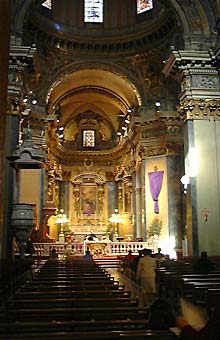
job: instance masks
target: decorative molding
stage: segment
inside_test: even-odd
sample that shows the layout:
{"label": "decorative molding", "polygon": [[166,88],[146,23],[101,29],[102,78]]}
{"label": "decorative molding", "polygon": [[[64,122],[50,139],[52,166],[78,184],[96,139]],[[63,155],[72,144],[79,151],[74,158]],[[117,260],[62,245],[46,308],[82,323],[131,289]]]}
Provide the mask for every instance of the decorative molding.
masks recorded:
{"label": "decorative molding", "polygon": [[196,99],[187,99],[181,103],[177,108],[178,113],[181,118],[182,119],[186,121],[187,120],[209,120],[211,116],[212,118],[213,116],[215,120],[220,120],[220,100],[216,100]]}
{"label": "decorative molding", "polygon": [[[149,49],[149,46],[161,46],[162,42],[165,38],[168,39],[177,27],[178,23],[174,15],[170,15],[169,17],[165,18],[159,27],[158,27],[160,23],[158,21],[157,31],[151,32],[145,30],[137,31],[133,34],[129,34],[121,29],[119,38],[113,34],[111,35],[103,35],[103,37],[99,34],[95,36],[90,34],[86,36],[80,33],[76,34],[71,34],[71,38],[70,40],[67,34],[62,30],[62,36],[58,33],[51,30],[48,32],[42,31],[36,24],[33,28],[38,39],[37,39],[45,53],[45,48],[43,49],[49,42],[49,50],[53,49],[60,53],[80,56],[87,56],[114,57],[129,55]],[[45,27],[45,20],[44,25]]]}

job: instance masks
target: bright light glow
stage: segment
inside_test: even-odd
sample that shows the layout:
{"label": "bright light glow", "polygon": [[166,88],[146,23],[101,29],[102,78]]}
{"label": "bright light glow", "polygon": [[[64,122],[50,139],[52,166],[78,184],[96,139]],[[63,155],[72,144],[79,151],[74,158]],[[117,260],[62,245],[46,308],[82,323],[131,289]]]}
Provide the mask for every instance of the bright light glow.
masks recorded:
{"label": "bright light glow", "polygon": [[112,215],[109,219],[110,222],[114,223],[118,224],[116,223],[121,223],[122,221],[121,215],[117,213],[116,213],[112,214]]}
{"label": "bright light glow", "polygon": [[37,100],[35,99],[33,99],[32,102],[33,105],[36,105],[37,104]]}
{"label": "bright light glow", "polygon": [[175,250],[176,241],[175,240],[175,236],[169,236],[171,237],[167,237],[164,241],[160,241],[159,246],[163,251],[163,252],[165,255],[169,255],[171,259],[175,259],[177,258]]}
{"label": "bright light glow", "polygon": [[187,175],[183,175],[185,176],[182,176],[180,180],[183,185],[187,187],[187,185],[188,185],[190,181],[188,176]]}
{"label": "bright light glow", "polygon": [[199,167],[198,152],[196,149],[197,148],[192,147],[194,148],[189,148],[188,152],[185,158],[185,172],[188,177],[196,177],[196,176],[198,172]]}
{"label": "bright light glow", "polygon": [[155,105],[158,107],[160,107],[161,103],[160,105],[160,102],[156,102]]}
{"label": "bright light glow", "polygon": [[118,136],[121,136],[121,132],[119,130],[117,133]]}
{"label": "bright light glow", "polygon": [[125,118],[125,123],[129,124],[130,122],[130,120],[126,119]]}
{"label": "bright light glow", "polygon": [[124,126],[122,128],[124,131],[128,128]]}
{"label": "bright light glow", "polygon": [[144,12],[152,9],[153,7],[153,0],[137,0],[137,14],[140,14]]}
{"label": "bright light glow", "polygon": [[190,182],[190,180],[188,176],[187,175],[183,175],[180,180],[184,187],[184,192],[186,195],[187,191],[187,187]]}
{"label": "bright light glow", "polygon": [[59,131],[63,131],[64,129],[64,127],[59,127]]}
{"label": "bright light glow", "polygon": [[56,221],[57,225],[59,223],[65,223],[69,222],[69,219],[67,219],[66,214],[62,213],[57,215],[59,216],[58,217]]}

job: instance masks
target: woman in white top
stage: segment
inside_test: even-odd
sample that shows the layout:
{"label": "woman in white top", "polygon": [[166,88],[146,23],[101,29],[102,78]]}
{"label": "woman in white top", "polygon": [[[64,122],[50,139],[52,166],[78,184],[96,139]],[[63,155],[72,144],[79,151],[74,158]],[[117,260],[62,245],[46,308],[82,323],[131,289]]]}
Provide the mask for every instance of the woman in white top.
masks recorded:
{"label": "woman in white top", "polygon": [[152,251],[149,249],[143,249],[143,257],[140,258],[138,263],[137,274],[137,278],[140,283],[143,293],[143,302],[145,306],[149,306],[154,302],[156,295],[156,274],[155,270],[157,266],[156,260],[155,259],[151,257]]}

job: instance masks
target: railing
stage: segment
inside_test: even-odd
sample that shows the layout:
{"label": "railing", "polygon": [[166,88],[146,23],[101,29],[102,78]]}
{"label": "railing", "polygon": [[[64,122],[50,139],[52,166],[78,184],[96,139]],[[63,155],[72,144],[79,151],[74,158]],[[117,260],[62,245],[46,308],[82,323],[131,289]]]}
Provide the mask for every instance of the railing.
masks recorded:
{"label": "railing", "polygon": [[82,243],[74,243],[76,242],[70,244],[66,242],[64,243],[57,242],[55,243],[34,243],[35,255],[41,257],[47,257],[50,253],[53,248],[55,248],[57,253],[61,256],[70,255],[84,255],[88,248],[94,255],[108,255],[110,256],[126,255],[130,249],[134,255],[137,255],[139,250],[146,248],[150,248],[154,252],[155,245],[151,242],[120,242],[98,241],[85,241]]}

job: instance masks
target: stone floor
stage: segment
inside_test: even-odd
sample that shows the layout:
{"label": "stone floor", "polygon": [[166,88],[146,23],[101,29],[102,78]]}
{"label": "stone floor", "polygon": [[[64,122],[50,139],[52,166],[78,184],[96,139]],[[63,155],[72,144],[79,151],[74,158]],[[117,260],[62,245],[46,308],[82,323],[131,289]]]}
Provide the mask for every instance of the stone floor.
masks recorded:
{"label": "stone floor", "polygon": [[125,286],[125,290],[127,290],[131,292],[131,298],[134,299],[138,299],[139,303],[139,307],[142,308],[143,306],[142,294],[140,286],[135,283],[135,282],[131,280],[123,274],[120,270],[121,269],[113,268],[106,268],[107,271],[114,277],[116,281],[119,281],[119,285],[120,284]]}

